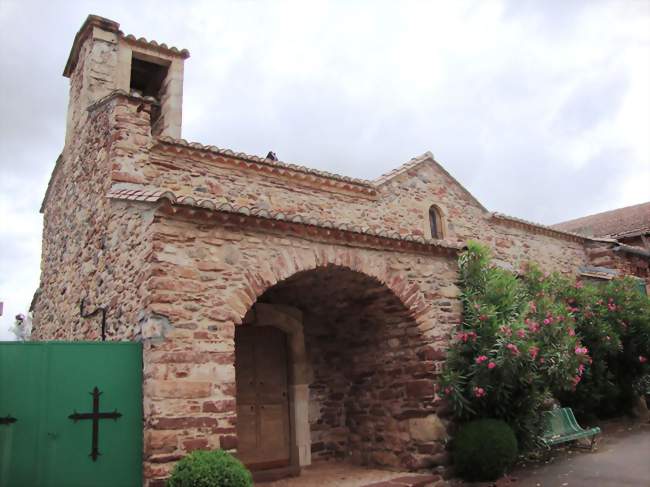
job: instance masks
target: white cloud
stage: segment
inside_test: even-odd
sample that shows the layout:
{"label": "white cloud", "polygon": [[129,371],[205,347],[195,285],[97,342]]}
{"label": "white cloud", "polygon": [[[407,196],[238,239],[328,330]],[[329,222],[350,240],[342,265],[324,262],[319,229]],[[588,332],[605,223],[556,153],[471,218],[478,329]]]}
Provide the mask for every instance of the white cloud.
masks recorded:
{"label": "white cloud", "polygon": [[274,150],[284,159],[353,176],[372,178],[429,149],[489,208],[548,223],[650,199],[650,62],[650,4],[646,1],[537,2],[495,1],[430,2],[426,1],[200,1],[140,2],[135,10],[131,1],[94,2],[66,1],[38,2],[4,0],[0,5],[0,37],[9,55],[0,59],[0,113],[0,299],[6,302],[0,333],[17,312],[25,310],[38,283],[40,228],[39,206],[50,171],[62,146],[68,81],[60,77],[74,34],[90,11],[119,21],[126,32],[190,49],[192,56],[185,65],[184,136],[188,139],[258,154]]}

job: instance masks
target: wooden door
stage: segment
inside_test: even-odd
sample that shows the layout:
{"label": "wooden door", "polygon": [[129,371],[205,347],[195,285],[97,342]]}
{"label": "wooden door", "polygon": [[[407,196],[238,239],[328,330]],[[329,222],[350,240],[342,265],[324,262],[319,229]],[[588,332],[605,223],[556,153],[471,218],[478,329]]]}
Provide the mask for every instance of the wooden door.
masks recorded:
{"label": "wooden door", "polygon": [[290,462],[290,431],[288,397],[286,336],[282,331],[274,327],[238,326],[236,330],[235,341],[236,352],[235,363],[236,369],[238,457],[249,469],[256,470],[288,466]]}

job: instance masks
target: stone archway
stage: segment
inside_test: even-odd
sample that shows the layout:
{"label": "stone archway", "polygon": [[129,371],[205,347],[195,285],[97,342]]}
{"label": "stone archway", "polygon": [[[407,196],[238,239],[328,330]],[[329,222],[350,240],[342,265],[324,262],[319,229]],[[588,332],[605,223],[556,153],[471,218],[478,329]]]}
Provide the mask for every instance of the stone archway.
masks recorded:
{"label": "stone archway", "polygon": [[421,432],[421,422],[435,419],[436,398],[434,390],[435,369],[426,354],[427,342],[412,312],[389,287],[375,278],[346,267],[330,265],[296,273],[265,290],[246,314],[241,326],[273,326],[286,333],[290,352],[290,409],[292,440],[292,464],[299,466],[309,465],[312,460],[349,459],[359,464],[414,468],[432,465],[431,457],[443,451],[444,429],[441,423],[432,435]]}

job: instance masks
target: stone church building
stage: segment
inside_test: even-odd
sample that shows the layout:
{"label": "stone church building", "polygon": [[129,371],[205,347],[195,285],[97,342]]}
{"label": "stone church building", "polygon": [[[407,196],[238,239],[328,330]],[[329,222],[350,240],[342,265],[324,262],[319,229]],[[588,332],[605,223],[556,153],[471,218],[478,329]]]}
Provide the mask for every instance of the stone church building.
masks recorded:
{"label": "stone church building", "polygon": [[144,343],[144,473],[147,485],[158,485],[178,459],[193,449],[218,447],[233,451],[253,470],[280,469],[295,472],[317,460],[349,459],[360,464],[412,469],[445,465],[446,418],[434,385],[443,364],[450,333],[460,322],[457,256],[469,238],[490,244],[499,264],[516,272],[526,261],[536,261],[546,270],[594,276],[606,268],[609,273],[648,275],[648,254],[614,239],[583,236],[490,212],[426,152],[376,180],[360,180],[198,143],[189,143],[181,138],[183,71],[188,51],[122,33],[117,22],[90,15],[76,35],[63,75],[71,80],[65,146],[56,163],[42,206],[44,224],[41,284],[34,302],[34,340],[97,340],[100,336],[97,320],[80,319],[80,302],[106,308],[107,340],[138,340]]}

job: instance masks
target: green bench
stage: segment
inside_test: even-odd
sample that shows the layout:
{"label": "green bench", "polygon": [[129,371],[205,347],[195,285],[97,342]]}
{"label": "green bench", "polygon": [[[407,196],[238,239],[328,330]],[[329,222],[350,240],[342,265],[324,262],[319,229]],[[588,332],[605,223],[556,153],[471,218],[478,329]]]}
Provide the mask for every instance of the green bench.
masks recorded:
{"label": "green bench", "polygon": [[542,441],[547,448],[562,443],[591,437],[591,443],[590,448],[593,448],[596,436],[601,432],[599,427],[584,429],[578,424],[571,408],[562,408],[545,412],[547,419],[547,425],[544,433],[542,437]]}

